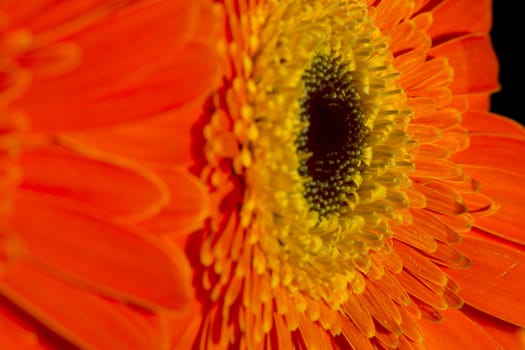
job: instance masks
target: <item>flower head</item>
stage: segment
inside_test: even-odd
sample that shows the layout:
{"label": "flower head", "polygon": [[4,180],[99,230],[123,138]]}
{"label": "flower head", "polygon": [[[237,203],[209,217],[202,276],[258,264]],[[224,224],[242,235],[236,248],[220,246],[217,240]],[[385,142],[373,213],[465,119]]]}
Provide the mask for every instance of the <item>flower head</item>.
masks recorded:
{"label": "flower head", "polygon": [[401,349],[524,348],[525,305],[521,300],[525,256],[519,196],[525,164],[519,155],[525,148],[525,128],[487,111],[489,95],[497,89],[497,64],[487,33],[490,28],[490,1],[304,0],[96,1],[72,4],[42,0],[22,9],[12,1],[2,5],[5,14],[0,45],[3,80],[1,91],[2,188],[0,244],[0,324],[10,331],[0,331],[0,345],[11,347],[27,344],[54,349],[70,345],[88,349],[276,348],[281,349]]}

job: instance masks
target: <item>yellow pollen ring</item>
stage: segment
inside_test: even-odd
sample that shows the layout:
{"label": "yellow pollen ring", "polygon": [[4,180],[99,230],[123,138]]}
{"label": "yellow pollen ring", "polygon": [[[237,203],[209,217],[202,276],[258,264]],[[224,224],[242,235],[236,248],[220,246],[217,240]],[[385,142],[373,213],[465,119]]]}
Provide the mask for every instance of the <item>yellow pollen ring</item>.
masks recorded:
{"label": "yellow pollen ring", "polygon": [[[384,250],[385,240],[391,236],[390,225],[408,216],[396,214],[408,207],[404,191],[410,184],[405,172],[411,169],[411,159],[406,157],[409,140],[405,130],[412,113],[406,106],[406,97],[395,81],[398,75],[392,66],[386,39],[368,16],[368,9],[363,1],[352,0],[335,2],[327,0],[310,1],[294,0],[284,2],[272,0],[260,5],[243,28],[245,46],[232,45],[228,50],[233,61],[231,86],[215,104],[218,114],[230,115],[231,122],[208,126],[205,132],[208,142],[207,154],[210,164],[216,164],[225,158],[231,159],[234,171],[244,186],[240,225],[247,231],[248,243],[259,247],[262,253],[253,263],[259,273],[266,272],[273,287],[280,286],[292,293],[300,292],[316,299],[322,298],[336,310],[346,300],[345,293],[361,293],[364,289],[363,274],[367,274],[373,263],[369,255],[370,250]],[[296,140],[306,123],[299,118],[301,114],[300,102],[306,94],[303,76],[316,55],[337,55],[346,65],[346,70],[352,75],[365,117],[364,126],[368,132],[360,151],[358,169],[347,175],[355,186],[347,197],[344,210],[323,215],[312,209],[304,195],[306,179],[298,173],[303,155],[298,154]],[[232,147],[231,140],[236,140],[237,147]],[[233,29],[232,36],[239,35]],[[404,171],[396,170],[400,165]]]}

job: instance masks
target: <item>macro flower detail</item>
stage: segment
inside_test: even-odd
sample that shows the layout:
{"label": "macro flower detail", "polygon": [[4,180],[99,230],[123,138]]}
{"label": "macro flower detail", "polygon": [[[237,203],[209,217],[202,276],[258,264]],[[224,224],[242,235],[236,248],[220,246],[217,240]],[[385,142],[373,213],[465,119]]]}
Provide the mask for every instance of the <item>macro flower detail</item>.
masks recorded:
{"label": "macro flower detail", "polygon": [[488,112],[490,94],[498,89],[496,59],[489,40],[491,1],[460,0],[220,0],[109,0],[77,1],[36,0],[22,6],[12,0],[0,4],[0,139],[1,143],[0,250],[0,349],[87,349],[525,349],[523,288],[525,252],[520,198],[525,170],[525,128],[510,120]]}
{"label": "macro flower detail", "polygon": [[326,55],[319,55],[314,57],[310,67],[305,70],[302,80],[304,87],[305,95],[301,100],[301,120],[306,124],[296,138],[295,144],[298,154],[303,156],[299,162],[298,171],[301,177],[308,179],[304,184],[303,195],[307,201],[310,208],[322,216],[328,213],[340,211],[345,205],[351,190],[355,191],[357,187],[351,176],[359,167],[366,134],[365,119],[361,104],[360,97],[352,77],[346,70],[346,64]]}
{"label": "macro flower detail", "polygon": [[[206,188],[184,168],[191,147],[179,147],[189,138],[193,121],[185,122],[184,116],[193,115],[214,88],[219,78],[219,70],[212,42],[213,22],[220,23],[210,4],[190,4],[174,1],[111,1],[66,2],[41,0],[20,5],[14,1],[3,2],[0,8],[2,20],[0,41],[2,173],[0,253],[0,347],[4,349],[35,348],[68,348],[72,345],[84,349],[149,349],[170,346],[184,341],[166,326],[192,310],[191,270],[182,250],[173,243],[166,241],[161,233],[200,229],[207,212]],[[159,135],[147,146],[136,145],[174,122],[182,132],[174,151],[167,151]],[[193,22],[206,19],[210,24],[206,41]],[[177,84],[191,75],[191,80],[182,91]],[[175,316],[166,318],[159,316],[165,313]],[[166,137],[173,138],[173,129]]]}
{"label": "macro flower detail", "polygon": [[[203,238],[200,261],[203,265],[202,286],[211,302],[202,333],[201,345],[218,344],[219,348],[246,343],[253,348],[393,348],[442,347],[424,339],[428,328],[449,318],[470,320],[456,309],[476,307],[521,326],[522,322],[482,306],[483,285],[473,283],[480,292],[461,293],[461,282],[477,264],[475,252],[463,253],[461,246],[487,245],[489,241],[470,238],[479,232],[473,220],[495,214],[497,205],[485,196],[476,172],[452,157],[469,149],[469,132],[461,124],[462,114],[483,107],[490,92],[497,88],[495,62],[485,35],[448,32],[446,27],[432,26],[432,16],[458,10],[451,4],[382,1],[370,4],[358,1],[264,1],[257,4],[225,1],[228,20],[225,53],[231,58],[225,74],[227,82],[214,98],[215,110],[206,129],[209,166],[204,171],[224,208]],[[479,47],[487,49],[480,78],[475,77],[478,71],[455,72],[467,68]],[[510,272],[517,277],[520,258],[515,257]],[[508,285],[504,293],[518,293],[518,287]],[[514,131],[523,134],[520,126]]]}

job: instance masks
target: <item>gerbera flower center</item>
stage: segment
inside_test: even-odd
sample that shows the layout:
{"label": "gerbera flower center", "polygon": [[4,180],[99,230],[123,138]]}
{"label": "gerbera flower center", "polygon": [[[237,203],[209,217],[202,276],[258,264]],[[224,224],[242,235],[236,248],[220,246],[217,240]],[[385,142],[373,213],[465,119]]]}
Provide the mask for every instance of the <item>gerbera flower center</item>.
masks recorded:
{"label": "gerbera flower center", "polygon": [[329,213],[341,211],[344,207],[350,193],[356,190],[356,185],[350,175],[358,171],[361,149],[366,135],[365,118],[357,88],[352,75],[347,71],[348,64],[335,55],[315,55],[311,65],[304,73],[302,78],[306,95],[301,101],[301,120],[308,124],[300,131],[296,141],[298,152],[309,156],[301,160],[299,170],[300,175],[309,180],[305,184],[304,195],[311,208],[323,216]]}
{"label": "gerbera flower center", "polygon": [[[389,254],[390,224],[404,220],[403,212],[408,206],[404,189],[410,186],[407,174],[413,167],[406,148],[410,140],[405,131],[412,112],[406,106],[406,96],[396,83],[398,75],[392,66],[386,39],[371,20],[365,3],[360,1],[312,1],[296,0],[283,2],[267,1],[258,7],[250,23],[232,23],[231,34],[236,38],[244,29],[251,34],[242,40],[242,48],[235,42],[225,48],[231,56],[231,82],[215,98],[216,112],[204,131],[208,141],[208,157],[213,181],[229,178],[233,169],[239,202],[239,226],[242,233],[236,233],[231,242],[242,236],[246,243],[243,249],[234,249],[229,261],[239,261],[239,277],[245,272],[243,253],[256,273],[264,275],[271,287],[323,300],[336,311],[351,293],[362,293],[365,287],[364,276],[373,271],[380,274],[382,269],[373,259],[373,252]],[[212,260],[209,249],[204,249],[202,262],[209,265]],[[226,273],[220,280],[229,280]]]}

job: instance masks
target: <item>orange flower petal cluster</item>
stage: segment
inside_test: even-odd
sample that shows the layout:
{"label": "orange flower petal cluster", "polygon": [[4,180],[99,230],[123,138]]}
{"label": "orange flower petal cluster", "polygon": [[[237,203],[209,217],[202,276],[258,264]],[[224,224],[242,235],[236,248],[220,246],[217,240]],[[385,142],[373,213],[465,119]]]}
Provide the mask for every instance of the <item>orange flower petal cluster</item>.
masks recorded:
{"label": "orange flower petal cluster", "polygon": [[[187,170],[195,159],[191,153],[192,134],[204,101],[220,79],[212,28],[220,22],[211,4],[170,1],[100,1],[68,2],[43,0],[21,5],[15,1],[2,2],[0,45],[1,102],[2,199],[0,245],[1,347],[11,349],[28,347],[59,348],[67,342],[84,349],[142,349],[163,348],[184,339],[172,339],[168,323],[192,311],[191,269],[183,252],[173,241],[164,239],[167,233],[186,233],[201,228],[209,207],[206,187]],[[206,31],[198,24],[203,22],[211,24]]]}
{"label": "orange flower petal cluster", "polygon": [[[361,266],[357,262],[349,286],[324,295],[304,288],[287,269],[278,270],[281,257],[270,255],[270,233],[253,218],[264,213],[252,191],[249,172],[259,129],[254,128],[253,96],[258,96],[256,73],[266,26],[275,25],[271,16],[294,17],[278,12],[264,13],[271,0],[180,1],[176,0],[101,0],[79,1],[33,0],[25,4],[9,0],[0,3],[0,349],[64,349],[72,346],[85,349],[278,348],[321,349],[525,349],[525,303],[521,300],[525,277],[525,238],[520,214],[524,172],[525,128],[513,121],[488,112],[490,94],[497,90],[497,63],[488,35],[491,24],[491,0],[396,0],[340,1],[360,4],[385,41],[376,47],[389,53],[384,61],[396,72],[394,82],[407,114],[401,111],[396,135],[403,135],[405,153],[384,156],[392,163],[392,181],[403,180],[383,197],[372,190],[361,193],[361,204],[370,196],[369,206],[360,208],[365,228],[381,216],[372,232],[385,232],[383,245],[371,241]],[[378,210],[366,218],[368,208]]]}

